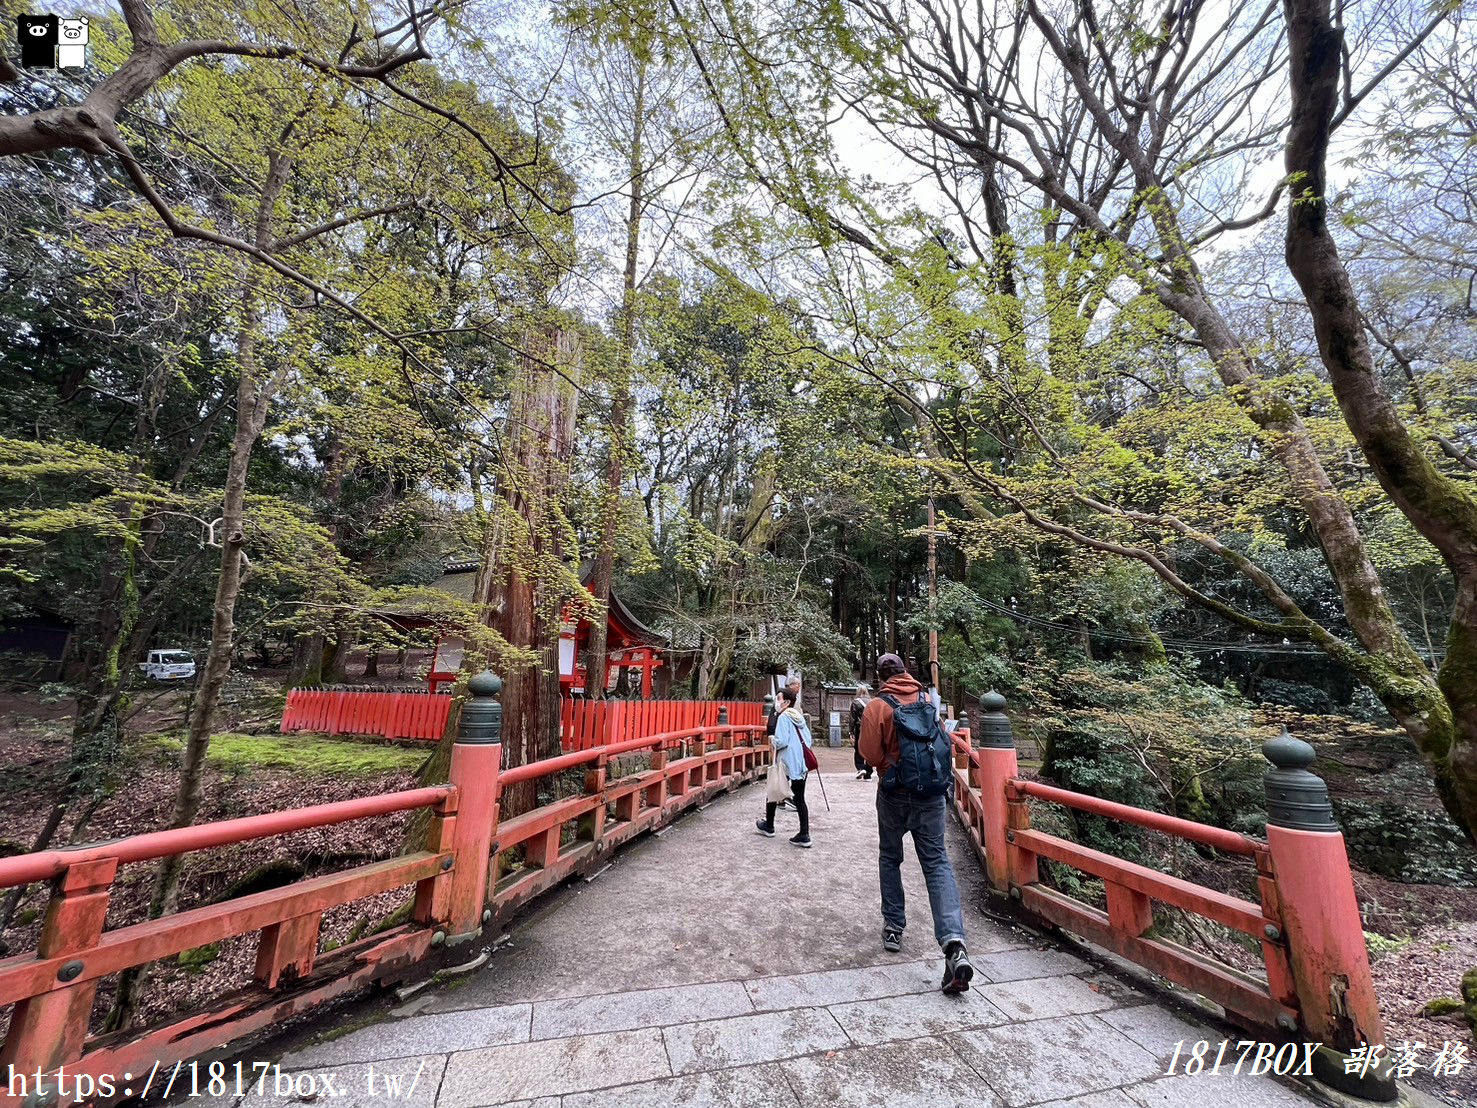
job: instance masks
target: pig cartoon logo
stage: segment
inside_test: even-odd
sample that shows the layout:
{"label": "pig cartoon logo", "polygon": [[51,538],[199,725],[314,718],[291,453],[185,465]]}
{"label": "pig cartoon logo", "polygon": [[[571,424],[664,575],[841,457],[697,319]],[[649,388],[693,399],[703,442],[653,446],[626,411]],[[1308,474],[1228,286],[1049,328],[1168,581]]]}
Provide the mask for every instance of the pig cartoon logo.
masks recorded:
{"label": "pig cartoon logo", "polygon": [[71,19],[62,17],[59,21],[59,41],[57,51],[57,67],[65,69],[79,69],[85,67],[88,38],[88,21],[86,17]]}
{"label": "pig cartoon logo", "polygon": [[16,17],[17,37],[21,47],[21,68],[54,68],[56,64],[56,51],[59,41],[59,19],[53,15],[20,15]]}

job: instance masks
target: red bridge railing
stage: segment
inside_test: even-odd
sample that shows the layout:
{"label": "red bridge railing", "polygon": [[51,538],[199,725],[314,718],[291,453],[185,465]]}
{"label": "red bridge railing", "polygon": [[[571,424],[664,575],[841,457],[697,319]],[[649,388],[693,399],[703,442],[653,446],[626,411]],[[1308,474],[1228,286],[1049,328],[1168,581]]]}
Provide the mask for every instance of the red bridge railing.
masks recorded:
{"label": "red bridge railing", "polygon": [[[1354,1047],[1384,1042],[1384,1029],[1373,985],[1347,853],[1322,781],[1309,771],[1313,748],[1286,735],[1265,745],[1264,754],[1275,767],[1267,774],[1268,822],[1267,840],[1022,779],[1003,699],[992,693],[982,699],[986,710],[977,730],[955,732],[955,786],[950,800],[995,890],[1017,901],[1032,917],[1088,939],[1218,1003],[1240,1023],[1275,1033],[1301,1031],[1332,1049],[1314,1057],[1314,1069],[1322,1079],[1357,1095],[1390,1101],[1396,1088],[1388,1071],[1351,1078],[1340,1062]],[[1253,860],[1259,899],[1247,901],[1031,828],[1031,800],[1055,803]],[[1216,922],[1252,938],[1260,947],[1265,977],[1254,977],[1153,933],[1155,901]],[[1103,881],[1107,911],[1040,883],[1039,862],[1043,857]]]}
{"label": "red bridge railing", "polygon": [[[438,943],[468,938],[634,837],[718,793],[751,780],[771,758],[756,706],[742,706],[753,720],[705,719],[519,766],[502,767],[497,678],[485,673],[471,681],[445,785],[0,860],[0,888],[51,879],[52,897],[37,950],[0,961],[0,1005],[15,1005],[0,1057],[0,1070],[88,1075],[148,1072],[233,1041],[366,983],[393,980],[413,972]],[[1321,781],[1308,771],[1312,749],[1287,737],[1267,744],[1268,831],[1263,840],[1021,779],[1003,699],[990,693],[977,728],[954,734],[955,784],[951,799],[995,890],[1016,900],[1037,920],[1074,932],[1221,1003],[1232,1016],[1271,1035],[1295,1030],[1332,1048],[1313,1057],[1315,1072],[1350,1091],[1392,1099],[1394,1080],[1365,1068],[1352,1085],[1339,1060],[1359,1044],[1384,1041],[1347,856]],[[104,929],[111,888],[119,865],[419,807],[432,811],[427,841],[414,853],[125,927]],[[99,981],[111,974],[229,936],[260,933],[252,984],[168,1026],[147,1031],[89,1037],[89,1019]],[[1031,828],[1032,802],[1060,804],[1249,858],[1255,865],[1258,900],[1234,897]],[[1250,936],[1260,944],[1266,978],[1247,975],[1152,933],[1154,900],[1203,916]],[[318,952],[319,921],[329,907],[401,887],[415,889],[407,924],[327,953]],[[1040,883],[1041,857],[1075,868],[1104,882],[1106,911]],[[499,810],[506,789],[556,776],[565,795],[505,820]]]}
{"label": "red bridge railing", "polygon": [[[327,688],[293,688],[288,694],[280,726],[281,732],[304,731],[436,741],[443,737],[453,697],[449,694],[420,691],[331,687]],[[566,696],[561,700],[561,748],[567,751],[592,749],[603,744],[685,728],[716,725],[720,711],[726,709],[732,724],[762,724],[763,706],[757,702],[730,700],[597,700]]]}
{"label": "red bridge railing", "polygon": [[[21,1104],[35,1089],[35,1077],[66,1069],[68,1100],[107,1102],[124,1094],[105,1095],[98,1078],[132,1072],[138,1078],[241,1038],[366,984],[403,978],[441,943],[472,935],[642,832],[669,822],[684,810],[753,778],[770,759],[757,706],[743,705],[752,722],[730,723],[724,706],[706,720],[512,768],[501,768],[499,683],[487,673],[473,680],[453,752],[448,784],[126,838],[112,842],[0,859],[0,889],[49,879],[53,889],[37,949],[0,961],[0,1006],[15,1005],[0,1054],[0,1074],[24,1073],[29,1087],[24,1093],[0,1081],[0,1102]],[[118,866],[417,808],[433,813],[425,846],[408,854],[112,930],[104,927]],[[224,938],[260,933],[252,983],[170,1024],[138,1032],[89,1035],[89,1024],[99,984],[110,975]],[[321,954],[318,925],[326,909],[399,888],[414,890],[408,923]],[[506,787],[584,769],[573,794],[500,822],[500,800]]]}
{"label": "red bridge railing", "polygon": [[[155,1061],[170,1064],[265,1027],[294,1010],[329,999],[419,961],[431,949],[433,906],[443,896],[454,864],[454,854],[436,847],[106,932],[103,927],[119,865],[417,808],[430,808],[445,819],[457,808],[458,788],[449,784],[131,837],[109,843],[0,859],[0,888],[52,879],[52,895],[37,950],[0,961],[0,1005],[15,1004],[0,1056],[0,1074],[65,1071],[85,1077],[148,1072]],[[104,977],[214,941],[260,931],[254,991],[232,996],[169,1027],[138,1039],[115,1035],[88,1040],[88,1026],[98,985]],[[318,957],[319,923],[325,909],[406,886],[415,886],[415,903],[411,923]],[[253,998],[284,991],[296,985],[293,1001],[254,1005]],[[8,1086],[0,1094],[19,1102]]]}

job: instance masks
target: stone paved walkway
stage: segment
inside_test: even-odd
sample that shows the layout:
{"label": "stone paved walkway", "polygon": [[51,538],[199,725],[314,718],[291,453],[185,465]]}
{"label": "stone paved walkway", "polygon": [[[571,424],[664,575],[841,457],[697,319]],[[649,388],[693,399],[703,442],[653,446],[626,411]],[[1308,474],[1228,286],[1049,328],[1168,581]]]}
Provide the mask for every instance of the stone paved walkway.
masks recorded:
{"label": "stone paved walkway", "polygon": [[[281,1056],[281,1068],[300,1075],[335,1074],[336,1104],[468,1108],[515,1104],[543,1108],[759,1108],[1073,1105],[1082,1108],[1250,1108],[1306,1105],[1304,1097],[1266,1078],[1163,1076],[1177,1039],[1221,1041],[1221,1034],[1198,1027],[1080,959],[986,918],[979,872],[956,827],[951,851],[960,877],[977,984],[961,998],[943,997],[923,882],[910,851],[905,871],[911,921],[901,955],[880,949],[872,784],[854,780],[848,751],[822,751],[831,811],[811,781],[813,850],[801,851],[786,843],[797,817],[781,815],[780,835],[768,840],[753,832],[763,789],[750,786],[631,846],[591,883],[577,881],[524,921],[485,967],[453,986],[416,996],[385,1021]],[[240,1106],[296,1102],[269,1089]]]}

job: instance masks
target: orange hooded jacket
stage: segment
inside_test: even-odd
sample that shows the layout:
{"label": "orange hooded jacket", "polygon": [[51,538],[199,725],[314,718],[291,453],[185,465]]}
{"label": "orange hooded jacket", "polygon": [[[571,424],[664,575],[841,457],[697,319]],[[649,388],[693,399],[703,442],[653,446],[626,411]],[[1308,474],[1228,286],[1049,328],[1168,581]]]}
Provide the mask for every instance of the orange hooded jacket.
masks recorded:
{"label": "orange hooded jacket", "polygon": [[899,760],[900,752],[893,718],[894,710],[883,698],[883,694],[889,694],[903,704],[916,699],[924,687],[907,672],[888,679],[882,686],[877,695],[872,698],[862,716],[859,745],[860,754],[875,770],[884,771]]}

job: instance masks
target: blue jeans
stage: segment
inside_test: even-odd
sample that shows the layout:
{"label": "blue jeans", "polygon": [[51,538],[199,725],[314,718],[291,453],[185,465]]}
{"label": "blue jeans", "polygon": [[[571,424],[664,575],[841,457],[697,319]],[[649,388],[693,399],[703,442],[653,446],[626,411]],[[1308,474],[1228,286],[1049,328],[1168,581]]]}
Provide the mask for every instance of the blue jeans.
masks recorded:
{"label": "blue jeans", "polygon": [[901,790],[890,792],[879,789],[877,795],[879,842],[879,864],[882,912],[885,927],[902,932],[906,925],[905,898],[901,872],[903,857],[903,836],[911,832],[915,851],[924,874],[934,923],[934,935],[941,949],[964,938],[961,902],[955,877],[946,849],[946,796],[923,797]]}

